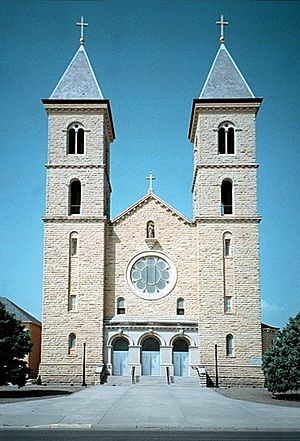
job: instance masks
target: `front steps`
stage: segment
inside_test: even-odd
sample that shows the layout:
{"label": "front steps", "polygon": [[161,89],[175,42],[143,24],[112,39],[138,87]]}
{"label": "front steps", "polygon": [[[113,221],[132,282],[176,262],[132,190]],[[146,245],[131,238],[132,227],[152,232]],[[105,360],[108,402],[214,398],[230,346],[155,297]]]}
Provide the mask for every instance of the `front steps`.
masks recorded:
{"label": "front steps", "polygon": [[[184,377],[176,376],[170,377],[171,383],[170,385],[189,387],[195,387],[199,386],[206,387],[206,382],[201,381],[201,377],[194,375],[196,376],[192,376]],[[142,376],[144,375],[135,377],[135,381],[132,386],[146,385],[148,386],[161,385],[168,385],[166,376]],[[103,385],[118,386],[128,386],[132,384],[130,376],[119,376],[109,375],[105,384]]]}

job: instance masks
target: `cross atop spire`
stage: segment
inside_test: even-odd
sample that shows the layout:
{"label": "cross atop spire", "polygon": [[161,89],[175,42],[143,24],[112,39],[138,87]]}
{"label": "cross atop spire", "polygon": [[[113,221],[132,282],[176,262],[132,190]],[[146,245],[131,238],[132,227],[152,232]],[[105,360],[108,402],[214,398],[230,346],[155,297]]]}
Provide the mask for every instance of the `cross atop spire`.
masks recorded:
{"label": "cross atop spire", "polygon": [[148,177],[146,177],[146,180],[149,180],[149,186],[148,193],[152,193],[153,191],[153,182],[156,178],[152,175],[152,173],[151,171]]}
{"label": "cross atop spire", "polygon": [[224,30],[224,26],[228,25],[229,23],[228,21],[224,21],[223,15],[222,13],[220,21],[217,21],[216,24],[219,25],[220,25],[220,34],[221,32],[220,39],[220,43],[224,43],[225,41]]}
{"label": "cross atop spire", "polygon": [[76,25],[80,26],[81,28],[81,34],[80,41],[80,45],[84,45],[84,27],[87,27],[88,25],[88,23],[84,23],[83,16],[81,16],[81,21],[76,23]]}

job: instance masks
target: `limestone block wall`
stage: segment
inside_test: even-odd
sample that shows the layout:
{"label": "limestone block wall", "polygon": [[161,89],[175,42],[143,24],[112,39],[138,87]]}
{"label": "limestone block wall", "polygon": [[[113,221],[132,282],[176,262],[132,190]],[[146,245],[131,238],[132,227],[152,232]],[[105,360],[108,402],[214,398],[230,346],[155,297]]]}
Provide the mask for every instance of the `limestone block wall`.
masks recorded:
{"label": "limestone block wall", "polygon": [[[105,306],[105,316],[109,319],[116,315],[116,304],[118,297],[124,297],[126,304],[126,317],[155,318],[175,318],[196,320],[198,313],[197,299],[198,295],[197,266],[197,249],[194,223],[187,222],[162,206],[153,198],[137,207],[134,211],[109,226],[107,238],[106,279]],[[145,241],[146,235],[146,224],[151,219],[155,225],[155,235],[158,241],[153,250],[162,252],[173,262],[177,270],[177,282],[172,292],[161,299],[155,300],[146,300],[139,297],[131,291],[126,279],[126,270],[129,261],[141,252],[150,250]],[[177,316],[177,300],[181,296],[185,301],[185,316]]]}
{"label": "limestone block wall", "polygon": [[230,179],[232,182],[232,195],[233,215],[238,216],[255,216],[257,213],[257,200],[256,175],[257,171],[256,167],[246,167],[240,168],[226,167],[226,168],[214,166],[213,168],[205,167],[199,168],[196,175],[195,188],[197,191],[197,211],[196,216],[220,216],[222,211],[221,208],[221,184],[224,179]]}
{"label": "limestone block wall", "polygon": [[[44,382],[76,382],[81,377],[82,367],[82,353],[83,343],[86,343],[87,382],[94,382],[95,367],[103,364],[103,321],[104,299],[104,260],[105,238],[105,222],[68,221],[62,222],[54,221],[45,223],[45,255],[44,278],[43,319],[42,348],[42,359],[40,369],[40,374]],[[69,240],[70,232],[78,232],[78,250],[79,284],[75,310],[69,310]],[[76,334],[76,346],[73,350],[69,351],[69,335],[72,333]]]}
{"label": "limestone block wall", "polygon": [[[253,372],[259,370],[258,366],[261,356],[261,331],[259,273],[259,258],[258,225],[254,222],[214,222],[208,223],[203,221],[203,223],[198,223],[199,263],[199,354],[200,362],[210,369],[214,364],[214,345],[218,344],[218,356],[220,369],[223,373],[224,381],[226,376],[233,377],[239,376],[238,372],[240,368],[249,369]],[[230,272],[234,282],[230,287],[233,298],[233,313],[224,312],[224,293],[226,288],[226,276],[224,279],[223,248],[223,236],[226,231],[232,232],[233,250]],[[232,356],[226,356],[226,334],[231,334],[234,339],[234,351]],[[254,375],[259,377],[259,373]]]}
{"label": "limestone block wall", "polygon": [[[246,163],[250,163],[255,164],[256,160],[256,151],[255,147],[256,143],[255,130],[255,109],[247,109],[223,107],[215,108],[211,109],[201,109],[200,115],[198,119],[196,134],[196,151],[195,158],[196,164],[205,164],[205,165],[222,163],[223,164],[236,164],[240,165]],[[218,128],[222,123],[227,121],[232,123],[235,127],[235,155],[219,155],[218,150]]]}
{"label": "limestone block wall", "polygon": [[103,195],[105,192],[105,176],[103,167],[89,167],[85,168],[73,167],[63,169],[55,167],[48,168],[47,186],[48,190],[46,203],[47,207],[46,216],[67,216],[69,213],[69,191],[72,180],[79,179],[81,183],[81,208],[80,215],[93,216],[103,216],[105,213],[105,199]]}
{"label": "limestone block wall", "polygon": [[[105,143],[108,136],[105,130],[103,110],[95,110],[91,111],[90,109],[74,108],[76,109],[66,111],[62,110],[50,111],[48,119],[48,164],[73,165],[103,165],[106,161],[105,145],[109,149],[109,144]],[[76,122],[83,125],[85,133],[85,151],[84,155],[67,155],[67,132],[68,128],[71,124]]]}

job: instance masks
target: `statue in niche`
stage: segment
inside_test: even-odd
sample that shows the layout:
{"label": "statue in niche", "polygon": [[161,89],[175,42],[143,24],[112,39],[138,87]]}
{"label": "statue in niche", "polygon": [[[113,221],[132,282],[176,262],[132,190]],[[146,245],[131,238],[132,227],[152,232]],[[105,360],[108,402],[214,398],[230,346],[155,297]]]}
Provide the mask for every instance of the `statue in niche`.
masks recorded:
{"label": "statue in niche", "polygon": [[149,221],[147,224],[147,238],[155,238],[155,232],[154,223],[153,221]]}

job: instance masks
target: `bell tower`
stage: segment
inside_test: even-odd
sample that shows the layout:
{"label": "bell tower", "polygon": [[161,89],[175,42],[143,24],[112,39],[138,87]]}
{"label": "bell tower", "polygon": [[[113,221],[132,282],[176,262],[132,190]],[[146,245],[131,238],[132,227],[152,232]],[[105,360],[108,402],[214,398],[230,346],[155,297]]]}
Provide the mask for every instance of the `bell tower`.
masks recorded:
{"label": "bell tower", "polygon": [[260,295],[259,282],[259,237],[258,226],[261,219],[257,213],[257,173],[255,129],[255,121],[262,99],[255,97],[242,74],[225,46],[224,26],[228,24],[222,17],[217,24],[221,25],[220,46],[198,100],[194,98],[189,133],[189,138],[194,147],[194,171],[192,187],[194,220],[197,226],[199,273],[199,334],[200,362],[205,365],[209,375],[213,373],[215,344],[218,349],[220,375],[224,378],[239,377],[238,366],[242,366],[251,383],[256,384],[261,376],[259,365],[261,350]]}
{"label": "bell tower", "polygon": [[42,342],[42,357],[40,372],[43,381],[60,382],[77,382],[82,380],[82,356],[86,356],[86,380],[89,384],[94,381],[95,370],[100,371],[103,361],[104,262],[106,226],[110,216],[110,171],[109,167],[110,145],[114,139],[114,130],[109,100],[105,99],[97,81],[85,49],[83,32],[86,25],[82,18],[80,23],[81,31],[80,46],[49,99],[42,100],[48,116],[48,146],[47,181],[44,251],[43,335]]}

